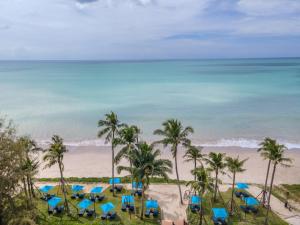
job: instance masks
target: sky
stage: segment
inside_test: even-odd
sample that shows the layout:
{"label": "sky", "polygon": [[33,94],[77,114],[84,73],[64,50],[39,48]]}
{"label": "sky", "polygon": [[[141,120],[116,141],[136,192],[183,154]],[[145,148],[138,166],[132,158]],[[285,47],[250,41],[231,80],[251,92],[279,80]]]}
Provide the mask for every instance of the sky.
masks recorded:
{"label": "sky", "polygon": [[300,0],[25,0],[0,0],[0,60],[113,60],[166,59],[201,58],[233,58],[272,57],[300,57]]}

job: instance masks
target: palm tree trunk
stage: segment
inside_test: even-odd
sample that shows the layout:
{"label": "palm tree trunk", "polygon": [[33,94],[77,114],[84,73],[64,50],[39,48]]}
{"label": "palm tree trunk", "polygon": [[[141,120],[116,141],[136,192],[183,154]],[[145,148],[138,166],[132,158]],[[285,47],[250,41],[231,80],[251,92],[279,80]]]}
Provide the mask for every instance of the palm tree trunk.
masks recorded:
{"label": "palm tree trunk", "polygon": [[[178,171],[177,160],[177,153],[175,156],[175,168],[177,180],[177,183],[179,191],[180,198],[180,202],[183,206],[183,202],[181,189],[179,177]],[[176,153],[177,151],[177,145],[176,147]]]}
{"label": "palm tree trunk", "polygon": [[145,190],[144,185],[145,187],[144,183],[142,183],[143,187],[142,186],[142,191],[141,204],[142,204],[141,207],[141,220],[143,220],[144,212],[144,198],[145,192],[144,194]]}
{"label": "palm tree trunk", "polygon": [[28,193],[26,183],[25,177],[22,178],[23,186],[26,198],[27,208],[29,207]]}
{"label": "palm tree trunk", "polygon": [[234,193],[235,181],[235,177],[236,173],[234,171],[233,176],[232,190],[231,197],[230,212],[231,215],[233,215],[233,201]]}
{"label": "palm tree trunk", "polygon": [[[195,158],[194,160],[194,170],[196,170],[197,166],[197,162]],[[196,173],[194,176],[194,181],[196,181]]]}
{"label": "palm tree trunk", "polygon": [[266,197],[267,187],[269,172],[270,168],[271,160],[269,160],[268,165],[266,177],[265,183],[263,191],[262,201],[262,205],[264,206],[266,202]]}
{"label": "palm tree trunk", "polygon": [[29,175],[27,173],[26,177],[26,181],[28,189],[28,194],[30,201],[32,198],[32,192],[31,188]]}
{"label": "palm tree trunk", "polygon": [[59,159],[58,163],[60,172],[61,180],[62,190],[64,195],[64,199],[66,208],[68,214],[70,214],[70,212],[67,199],[66,193],[66,189],[64,181],[63,173],[62,168],[62,163]]}
{"label": "palm tree trunk", "polygon": [[113,142],[114,142],[115,131],[113,131],[112,134],[112,144],[111,148],[112,152],[112,185],[113,195],[115,198],[115,191],[114,176],[114,157],[115,159],[114,152],[114,146]]}
{"label": "palm tree trunk", "polygon": [[215,203],[216,201],[217,192],[218,186],[218,168],[216,169],[215,178],[215,185],[214,192],[214,196],[213,199]]}
{"label": "palm tree trunk", "polygon": [[203,217],[203,200],[202,202],[203,198],[203,193],[201,192],[200,207],[200,223],[198,224],[202,225]]}
{"label": "palm tree trunk", "polygon": [[264,224],[267,225],[268,223],[268,219],[270,208],[270,203],[272,191],[273,183],[275,175],[275,174],[277,163],[274,163],[274,165],[272,175],[271,181],[269,195],[268,195],[267,210],[265,222]]}
{"label": "palm tree trunk", "polygon": [[32,196],[35,198],[36,197],[35,194],[33,182],[31,177],[29,178],[30,180],[30,185],[32,193]]}

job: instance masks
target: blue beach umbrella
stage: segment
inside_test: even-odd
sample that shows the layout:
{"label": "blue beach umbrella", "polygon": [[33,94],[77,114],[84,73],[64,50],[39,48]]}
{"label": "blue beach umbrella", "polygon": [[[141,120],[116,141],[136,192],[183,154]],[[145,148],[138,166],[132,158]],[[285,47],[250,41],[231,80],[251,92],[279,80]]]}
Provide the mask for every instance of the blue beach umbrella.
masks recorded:
{"label": "blue beach umbrella", "polygon": [[74,192],[79,192],[83,190],[84,188],[84,186],[80,185],[72,185],[72,189],[71,187],[73,193]]}
{"label": "blue beach umbrella", "polygon": [[157,209],[158,207],[158,202],[155,200],[147,200],[146,203],[146,208],[152,208]]}
{"label": "blue beach umbrella", "polygon": [[134,204],[134,197],[130,195],[123,195],[122,198],[122,204],[131,204],[129,205]]}
{"label": "blue beach umbrella", "polygon": [[255,198],[253,197],[248,197],[244,198],[244,200],[246,204],[247,205],[252,206],[259,205],[259,201]]}
{"label": "blue beach umbrella", "polygon": [[98,194],[102,192],[103,188],[99,186],[95,187],[93,187],[90,192],[92,194]]}
{"label": "blue beach umbrella", "polygon": [[201,201],[201,198],[199,196],[193,195],[191,198],[191,204],[195,205],[199,205]]}
{"label": "blue beach umbrella", "polygon": [[48,193],[50,191],[55,187],[51,185],[46,185],[42,187],[39,189],[39,190],[44,193]]}
{"label": "blue beach umbrella", "polygon": [[58,203],[60,203],[62,199],[58,197],[54,197],[49,200],[48,201],[48,205],[54,208],[55,207],[56,207]]}
{"label": "blue beach umbrella", "polygon": [[120,184],[121,183],[121,179],[119,178],[114,178],[114,180],[112,178],[110,178],[109,183],[110,184],[112,185],[113,184],[113,180],[114,182],[114,184]]}
{"label": "blue beach umbrella", "polygon": [[248,189],[249,188],[248,184],[244,183],[236,183],[236,187],[239,189]]}
{"label": "blue beach umbrella", "polygon": [[225,208],[212,208],[213,214],[214,214],[214,218],[218,219],[219,218],[225,220],[228,216],[228,214]]}
{"label": "blue beach umbrella", "polygon": [[109,202],[105,204],[102,204],[100,207],[100,209],[105,213],[107,213],[113,210],[115,207],[113,204],[114,203]]}
{"label": "blue beach umbrella", "polygon": [[77,208],[83,209],[87,209],[92,203],[93,202],[87,199],[85,199],[83,200],[77,205],[79,207]]}
{"label": "blue beach umbrella", "polygon": [[143,185],[142,182],[132,182],[132,188],[135,189],[142,189]]}

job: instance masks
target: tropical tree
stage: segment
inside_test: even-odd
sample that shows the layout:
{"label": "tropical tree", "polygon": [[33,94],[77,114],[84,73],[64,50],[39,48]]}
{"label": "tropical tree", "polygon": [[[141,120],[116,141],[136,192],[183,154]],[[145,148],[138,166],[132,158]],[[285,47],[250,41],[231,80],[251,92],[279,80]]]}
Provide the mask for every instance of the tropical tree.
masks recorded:
{"label": "tropical tree", "polygon": [[[188,146],[186,152],[184,156],[186,162],[193,162],[194,164],[194,171],[197,167],[197,162],[199,162],[202,168],[203,166],[202,160],[203,160],[205,155],[201,153],[203,152],[202,151],[203,147],[199,146],[199,147],[191,145],[192,146]],[[196,173],[194,176],[194,180],[196,180]]]}
{"label": "tropical tree", "polygon": [[233,176],[232,187],[231,199],[230,206],[230,214],[233,215],[233,204],[234,200],[233,198],[234,194],[235,182],[236,177],[236,173],[240,173],[245,171],[244,167],[243,169],[244,163],[249,159],[240,160],[238,155],[236,158],[228,157],[226,157],[226,165],[230,173],[231,172]]}
{"label": "tropical tree", "polygon": [[266,160],[268,160],[268,164],[267,169],[265,182],[264,187],[262,193],[262,203],[264,206],[267,200],[266,198],[267,188],[267,187],[269,175],[271,164],[272,151],[277,148],[277,145],[276,140],[269,138],[268,137],[264,139],[264,141],[259,144],[260,146],[260,148],[256,151],[260,152],[260,155]]}
{"label": "tropical tree", "polygon": [[283,145],[278,143],[275,140],[275,142],[272,149],[270,149],[270,153],[269,156],[271,161],[273,165],[272,177],[271,178],[270,189],[268,197],[267,206],[267,211],[266,215],[265,224],[266,225],[268,224],[268,220],[270,208],[270,203],[272,192],[273,184],[275,176],[276,169],[278,165],[285,167],[290,167],[291,165],[292,160],[291,159],[284,156],[284,154],[287,149],[287,147]]}
{"label": "tropical tree", "polygon": [[206,157],[204,160],[209,165],[208,170],[211,171],[215,172],[215,181],[214,190],[214,194],[213,199],[215,203],[216,200],[216,195],[217,197],[219,178],[218,180],[219,173],[224,174],[225,174],[224,170],[226,166],[225,159],[225,153],[220,153],[210,152],[207,159]]}
{"label": "tropical tree", "polygon": [[112,184],[113,196],[115,196],[114,183],[114,160],[115,156],[114,151],[114,141],[119,132],[119,129],[125,126],[126,125],[119,122],[117,115],[113,112],[112,112],[108,114],[105,114],[105,119],[103,120],[99,120],[98,123],[98,127],[102,128],[98,133],[98,137],[100,138],[104,136],[105,136],[105,141],[106,143],[111,142],[112,160]]}
{"label": "tropical tree", "polygon": [[52,141],[49,148],[47,149],[45,154],[43,158],[43,160],[47,163],[45,167],[49,167],[49,168],[56,164],[58,164],[59,169],[60,173],[60,179],[62,191],[64,196],[64,200],[67,212],[70,213],[67,198],[67,192],[64,178],[63,173],[64,169],[63,158],[65,153],[67,153],[67,149],[65,145],[63,143],[63,139],[57,135],[52,136]]}
{"label": "tropical tree", "polygon": [[132,168],[125,166],[118,166],[117,169],[119,174],[123,171],[132,172],[133,175],[137,182],[142,182],[142,190],[141,205],[142,203],[141,212],[141,219],[143,219],[144,214],[144,210],[145,192],[148,188],[150,183],[150,177],[162,177],[168,180],[168,173],[172,173],[172,164],[170,160],[160,159],[160,150],[153,148],[153,145],[149,145],[145,142],[139,143],[137,147],[132,150],[132,154],[130,155],[132,163]]}
{"label": "tropical tree", "polygon": [[189,135],[194,132],[193,128],[188,126],[189,127],[183,127],[180,121],[173,119],[171,119],[166,121],[161,125],[163,125],[163,129],[158,129],[154,131],[154,135],[159,135],[165,137],[161,140],[156,142],[157,143],[162,143],[164,147],[171,146],[171,150],[175,163],[175,167],[177,182],[178,187],[180,196],[180,203],[183,204],[182,194],[181,189],[178,170],[178,163],[177,156],[178,146],[181,145],[184,147],[186,147],[190,146],[191,142],[188,138]]}
{"label": "tropical tree", "polygon": [[[115,138],[114,143],[115,146],[119,145],[123,145],[122,149],[119,151],[115,157],[115,163],[117,164],[122,160],[120,159],[125,158],[129,161],[130,165],[130,168],[132,168],[132,163],[130,155],[131,155],[132,151],[136,146],[137,142],[139,129],[135,126],[125,126],[125,127],[121,129],[119,133],[119,137]],[[132,172],[130,172],[131,176],[131,182],[133,182],[133,176]]]}
{"label": "tropical tree", "polygon": [[187,182],[187,186],[190,186],[192,190],[194,190],[200,197],[200,223],[198,224],[202,225],[203,217],[203,199],[205,192],[210,191],[208,192],[212,192],[213,190],[214,185],[213,184],[213,180],[210,176],[209,172],[203,167],[199,167],[192,171],[192,174],[196,176],[196,180]]}
{"label": "tropical tree", "polygon": [[28,192],[29,198],[35,197],[34,189],[33,184],[33,178],[38,172],[39,163],[36,155],[39,151],[43,151],[42,150],[41,148],[37,146],[36,142],[34,140],[27,136],[23,136],[23,137],[18,138],[17,142],[19,146],[23,153],[22,161],[23,165],[23,169],[25,173],[24,183],[28,186],[25,190],[26,190],[26,192],[28,187]]}

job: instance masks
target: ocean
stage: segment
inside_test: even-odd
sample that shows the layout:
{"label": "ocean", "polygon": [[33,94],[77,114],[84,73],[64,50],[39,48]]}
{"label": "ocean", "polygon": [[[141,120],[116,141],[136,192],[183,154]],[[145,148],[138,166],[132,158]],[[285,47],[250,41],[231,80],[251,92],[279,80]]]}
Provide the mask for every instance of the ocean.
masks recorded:
{"label": "ocean", "polygon": [[291,148],[300,148],[300,58],[280,58],[272,59],[181,60],[161,61],[40,61],[0,61],[0,116],[12,119],[17,126],[18,133],[22,135],[29,135],[41,142],[48,141],[53,134],[60,134],[69,145],[102,145],[103,141],[97,139],[97,120],[104,118],[104,114],[113,111],[117,113],[121,121],[130,124],[136,124],[142,128],[142,139],[150,141],[158,139],[152,134],[154,129],[160,128],[163,121],[170,118],[180,119],[184,126],[192,126],[195,130],[192,139],[194,143],[206,146],[226,146],[251,147],[255,148],[262,139],[267,136],[277,139]]}

